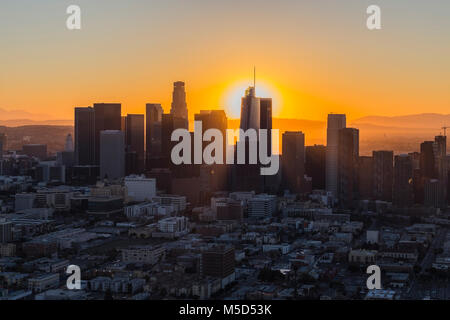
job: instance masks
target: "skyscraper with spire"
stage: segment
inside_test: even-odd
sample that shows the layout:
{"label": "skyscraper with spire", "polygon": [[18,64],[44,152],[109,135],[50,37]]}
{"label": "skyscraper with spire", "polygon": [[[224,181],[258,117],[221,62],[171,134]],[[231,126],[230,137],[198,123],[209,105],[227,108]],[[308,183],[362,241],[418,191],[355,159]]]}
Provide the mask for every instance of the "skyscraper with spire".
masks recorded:
{"label": "skyscraper with spire", "polygon": [[258,130],[260,129],[260,98],[257,98],[255,94],[255,87],[250,87],[245,91],[245,95],[241,101],[241,111],[240,128],[245,131],[249,129],[253,129]]}
{"label": "skyscraper with spire", "polygon": [[[262,98],[256,97],[256,79],[254,73],[254,81],[253,86],[249,86],[241,100],[241,108],[240,129],[246,131],[253,128],[258,133],[256,144],[258,154],[261,147],[259,139],[259,133],[261,128],[267,130],[267,140],[266,151],[267,155],[271,155],[272,147],[271,131],[272,127],[272,98]],[[262,192],[266,191],[270,183],[266,181],[266,177],[260,175],[261,164],[250,164],[250,143],[251,135],[245,138],[245,164],[235,165],[233,175],[233,187],[237,190],[253,190],[257,192]]]}

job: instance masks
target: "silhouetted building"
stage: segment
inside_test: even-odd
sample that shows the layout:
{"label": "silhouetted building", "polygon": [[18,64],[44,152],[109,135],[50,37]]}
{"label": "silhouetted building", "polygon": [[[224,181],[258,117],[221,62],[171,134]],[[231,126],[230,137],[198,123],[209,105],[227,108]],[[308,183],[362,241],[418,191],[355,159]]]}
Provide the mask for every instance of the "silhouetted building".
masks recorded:
{"label": "silhouetted building", "polygon": [[301,132],[291,132],[287,131],[282,136],[282,165],[283,187],[294,193],[302,193],[304,185],[305,163],[305,135]]}
{"label": "silhouetted building", "polygon": [[446,147],[447,142],[446,136],[436,136],[435,139],[434,147],[435,165],[435,169],[436,175],[438,179],[439,189],[439,201],[440,199],[439,207],[443,209],[447,207],[447,194],[448,172],[447,162]]}
{"label": "silhouetted building", "polygon": [[[202,137],[206,131],[212,129],[216,129],[220,131],[222,135],[223,139],[223,143],[222,153],[223,151],[222,163],[226,164],[226,138],[227,122],[227,118],[224,110],[201,110],[200,113],[195,114],[195,121],[202,121]],[[212,142],[210,141],[203,141],[202,151],[203,149]]]}
{"label": "silhouetted building", "polygon": [[357,200],[357,181],[358,183],[357,169],[359,154],[359,130],[354,128],[343,128],[338,131],[338,175],[337,179],[338,185],[338,200],[340,208],[352,208],[355,200]]}
{"label": "silhouetted building", "polygon": [[84,108],[75,108],[75,123],[74,127],[75,143],[74,147],[75,149],[75,163],[78,165],[91,165],[95,164],[95,113],[94,109],[90,107]]}
{"label": "silhouetted building", "polygon": [[328,117],[327,130],[326,165],[326,190],[332,192],[333,196],[337,198],[338,192],[338,160],[339,138],[339,130],[346,127],[346,114],[329,114]]}
{"label": "silhouetted building", "polygon": [[404,154],[396,156],[395,155],[394,176],[393,201],[393,205],[397,207],[404,208],[412,206],[414,201],[413,192],[413,168],[411,156]]}
{"label": "silhouetted building", "polygon": [[163,109],[160,104],[147,104],[146,107],[146,167],[148,171],[155,167],[158,167],[158,160],[160,161],[162,157],[162,121]]}
{"label": "silhouetted building", "polygon": [[412,152],[407,154],[412,158],[413,174],[413,187],[414,203],[421,204],[423,204],[424,196],[423,191],[424,193],[422,182],[420,167],[420,152]]}
{"label": "silhouetted building", "polygon": [[358,185],[359,197],[360,199],[369,200],[373,198],[374,181],[373,164],[373,157],[365,156],[360,156],[358,163]]}
{"label": "silhouetted building", "polygon": [[373,196],[375,200],[380,200],[390,202],[392,201],[392,192],[393,184],[394,166],[393,168],[394,158],[393,151],[373,151]]}
{"label": "silhouetted building", "polygon": [[260,98],[255,97],[255,87],[249,87],[246,91],[244,96],[241,100],[241,107],[240,128],[245,131],[251,129],[259,130],[261,124],[260,113],[261,109],[260,104]]}
{"label": "silhouetted building", "polygon": [[272,131],[272,99],[270,98],[259,98],[260,100],[260,129],[266,129],[267,131],[267,146],[266,150],[268,155],[272,155],[272,134],[271,129]]}
{"label": "silhouetted building", "polygon": [[125,174],[125,142],[124,133],[119,130],[106,130],[100,132],[100,176],[102,179],[106,178],[111,180],[124,178]]}
{"label": "silhouetted building", "polygon": [[162,192],[167,193],[167,194],[172,193],[171,185],[172,181],[172,172],[167,168],[155,168],[145,174],[147,178],[152,178],[156,179],[156,184],[157,190],[161,190]]}
{"label": "silhouetted building", "polygon": [[[444,209],[447,205],[448,173],[446,149],[446,136],[436,136],[434,141],[426,141],[421,144],[420,161],[420,177],[414,187],[415,193],[415,200],[419,203],[423,203],[428,206],[432,203],[440,201],[439,207]],[[435,190],[437,187],[438,191]]]}
{"label": "silhouetted building", "polygon": [[163,167],[168,168],[175,168],[171,160],[171,152],[173,148],[178,142],[174,141],[171,141],[171,137],[174,130],[179,129],[185,129],[185,119],[177,117],[171,114],[162,114],[162,147]]}
{"label": "silhouetted building", "polygon": [[94,104],[95,116],[95,163],[98,164],[100,163],[100,132],[107,130],[116,130],[121,131],[122,127],[121,104],[114,104],[98,103]]}
{"label": "silhouetted building", "polygon": [[[13,234],[12,230],[13,224],[5,219],[1,219],[0,217],[0,244],[4,244],[9,242],[13,240]],[[234,256],[234,252],[233,250],[233,254]],[[233,267],[234,268],[234,264]],[[234,269],[233,270],[234,273]]]}
{"label": "silhouetted building", "polygon": [[47,145],[45,144],[30,144],[26,145],[23,145],[22,149],[23,153],[24,154],[30,157],[35,157],[41,160],[45,160],[47,157]]}
{"label": "silhouetted building", "polygon": [[57,152],[57,164],[63,166],[67,167],[71,167],[75,165],[74,152],[72,151],[60,151],[62,152]]}
{"label": "silhouetted building", "polygon": [[426,141],[421,144],[420,149],[420,166],[422,178],[427,179],[432,179],[437,178],[436,171],[434,151],[434,142],[432,141]]}
{"label": "silhouetted building", "polygon": [[202,253],[201,264],[201,272],[202,276],[209,276],[217,278],[222,279],[226,278],[234,274],[235,270],[235,257],[234,248],[230,246],[213,246]]}
{"label": "silhouetted building", "polygon": [[[447,178],[447,190],[450,190],[450,155],[447,155],[447,173],[448,171]],[[447,191],[447,203],[450,203],[450,192]]]}
{"label": "silhouetted building", "polygon": [[137,170],[138,157],[136,152],[134,151],[130,151],[126,146],[125,148],[125,175],[137,174],[139,173]]}
{"label": "silhouetted building", "polygon": [[[203,179],[207,179],[210,187],[210,192],[218,191],[227,189],[227,176],[226,153],[227,146],[226,143],[227,117],[223,110],[201,110],[199,114],[195,114],[195,121],[202,121],[202,136],[207,130],[216,129],[221,132],[223,139],[222,155],[221,160],[222,164],[214,164],[202,167],[204,169],[200,169],[200,173]],[[210,141],[204,141],[202,150],[212,142]]]}
{"label": "silhouetted building", "polygon": [[315,145],[313,146],[306,146],[305,151],[305,174],[312,178],[312,189],[317,190],[325,190],[325,183],[326,161],[326,147],[322,145]]}
{"label": "silhouetted building", "polygon": [[425,200],[425,185],[428,180],[433,179],[437,179],[435,160],[434,149],[434,141],[424,141],[420,146],[420,178],[416,182],[414,186],[415,196],[415,202],[420,204],[424,204]]}
{"label": "silhouetted building", "polygon": [[126,116],[121,116],[121,131],[125,132],[126,128]]}
{"label": "silhouetted building", "polygon": [[7,150],[7,137],[6,133],[0,133],[0,158],[4,157],[3,156],[3,152]]}
{"label": "silhouetted building", "polygon": [[129,171],[126,172],[127,175],[132,174],[139,174],[144,172],[144,161],[145,157],[144,146],[144,115],[138,114],[128,114],[126,118],[125,129],[126,153],[134,154],[133,159],[129,159],[130,162],[127,163],[127,167]]}
{"label": "silhouetted building", "polygon": [[87,165],[85,166],[75,166],[71,168],[70,173],[71,171],[70,179],[72,183],[83,185],[91,185],[96,183],[97,179],[100,175],[100,166]]}
{"label": "silhouetted building", "polygon": [[441,185],[438,179],[428,179],[425,181],[424,190],[424,205],[427,207],[441,208],[443,203],[446,199],[443,199],[443,194],[441,189]]}
{"label": "silhouetted building", "polygon": [[188,112],[186,100],[185,83],[181,81],[176,81],[178,82],[174,82],[174,86],[172,98],[172,102],[170,114],[177,118],[184,120],[182,128],[189,129],[188,116]]}
{"label": "silhouetted building", "polygon": [[411,157],[413,166],[413,170],[420,169],[420,152],[411,152],[407,154]]}
{"label": "silhouetted building", "polygon": [[[260,98],[255,96],[255,87],[249,87],[246,91],[244,96],[241,100],[241,110],[240,127],[245,133],[250,129],[256,130],[256,137],[247,136],[239,140],[239,144],[245,145],[245,157],[244,164],[238,164],[237,157],[237,143],[235,146],[235,164],[232,169],[232,189],[238,191],[272,192],[276,187],[276,176],[261,176],[261,169],[262,165],[259,163],[253,164],[251,160],[254,155],[258,158],[260,146],[260,138],[259,140],[260,129],[267,129],[267,137],[266,154],[270,156],[272,148],[271,143],[272,139],[271,135],[272,123],[272,102],[270,98]],[[252,144],[256,145],[255,155],[250,154],[250,149]]]}

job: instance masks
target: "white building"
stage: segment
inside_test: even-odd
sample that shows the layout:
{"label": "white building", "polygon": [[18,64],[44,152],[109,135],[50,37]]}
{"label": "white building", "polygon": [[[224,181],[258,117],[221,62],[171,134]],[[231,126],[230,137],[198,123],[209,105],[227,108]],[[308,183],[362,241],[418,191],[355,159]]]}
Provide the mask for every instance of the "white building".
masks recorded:
{"label": "white building", "polygon": [[125,177],[125,186],[128,197],[130,201],[136,201],[140,202],[147,201],[151,201],[156,195],[156,179],[152,178],[147,178],[144,176],[139,176],[134,175]]}
{"label": "white building", "polygon": [[160,232],[167,233],[181,233],[186,231],[188,226],[188,221],[186,217],[169,217],[171,218],[166,218],[159,221],[158,224],[158,229]]}
{"label": "white building", "polygon": [[129,263],[138,263],[155,264],[159,259],[163,259],[166,251],[164,247],[158,246],[154,246],[148,245],[150,246],[137,246],[124,249],[121,250],[122,254],[122,261]]}

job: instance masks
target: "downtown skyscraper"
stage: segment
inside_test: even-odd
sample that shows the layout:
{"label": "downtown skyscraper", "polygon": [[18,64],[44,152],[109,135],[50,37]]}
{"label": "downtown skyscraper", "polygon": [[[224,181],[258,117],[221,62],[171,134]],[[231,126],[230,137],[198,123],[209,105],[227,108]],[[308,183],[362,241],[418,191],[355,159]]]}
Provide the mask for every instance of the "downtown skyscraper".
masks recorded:
{"label": "downtown skyscraper", "polygon": [[284,187],[293,193],[302,193],[304,186],[305,162],[305,135],[301,132],[286,131],[282,137],[282,148],[283,152],[282,157],[282,167],[283,187]]}
{"label": "downtown skyscraper", "polygon": [[323,145],[316,145],[312,146],[305,146],[305,174],[312,179],[312,190],[325,190],[326,155],[326,147]]}
{"label": "downtown skyscraper", "polygon": [[378,151],[373,151],[373,193],[374,199],[379,200],[390,202],[392,201],[392,194],[394,170],[393,163],[394,165],[394,156],[393,151],[387,151],[382,150]]}
{"label": "downtown skyscraper", "polygon": [[261,125],[260,113],[261,111],[261,102],[260,98],[257,98],[255,94],[255,87],[249,87],[246,91],[244,96],[241,100],[241,109],[240,128],[245,131],[251,129],[259,130]]}
{"label": "downtown skyscraper", "polygon": [[188,129],[189,125],[188,118],[188,111],[187,107],[186,98],[185,83],[181,81],[176,81],[178,82],[174,82],[174,86],[172,96],[172,103],[170,113],[174,118],[184,119],[185,123],[184,129]]}
{"label": "downtown skyscraper", "polygon": [[354,128],[343,128],[338,131],[338,165],[337,186],[339,206],[343,208],[349,208],[353,206],[354,200],[357,200],[358,184],[358,172],[357,172],[359,156],[359,130]]}
{"label": "downtown skyscraper", "polygon": [[[239,143],[244,143],[246,152],[244,164],[235,164],[233,168],[232,186],[237,190],[254,190],[257,192],[264,192],[268,187],[270,178],[260,175],[261,164],[250,164],[250,158],[249,149],[252,144],[256,145],[256,149],[258,153],[261,146],[259,139],[260,128],[267,130],[268,137],[266,149],[267,154],[270,155],[272,147],[271,143],[272,115],[272,99],[268,98],[262,98],[256,97],[256,93],[255,86],[251,86],[245,91],[245,95],[241,100],[241,108],[240,127],[244,132],[250,129],[256,130],[256,142],[251,136],[246,136],[244,140],[241,139]],[[236,158],[234,163],[237,163]]]}
{"label": "downtown skyscraper", "polygon": [[266,129],[268,137],[267,142],[267,154],[270,155],[272,154],[272,134],[271,130],[272,128],[272,98],[260,98],[260,129]]}
{"label": "downtown skyscraper", "polygon": [[149,170],[153,167],[155,162],[156,162],[162,158],[162,125],[163,109],[161,104],[148,103],[146,106],[146,169]]}
{"label": "downtown skyscraper", "polygon": [[143,114],[129,114],[126,116],[125,127],[126,159],[127,159],[126,164],[126,174],[140,174],[144,172],[144,163],[145,159],[144,144],[144,131],[145,123]]}
{"label": "downtown skyscraper", "polygon": [[95,112],[93,108],[89,107],[76,107],[75,110],[74,133],[75,139],[74,143],[75,159],[75,163],[80,166],[95,165]]}
{"label": "downtown skyscraper", "polygon": [[104,130],[100,132],[100,175],[101,179],[105,179],[114,180],[123,178],[125,175],[125,136],[123,131],[117,130]]}
{"label": "downtown skyscraper", "polygon": [[116,130],[121,131],[122,126],[121,123],[122,120],[121,115],[121,104],[111,103],[98,103],[94,104],[95,118],[95,163],[98,164],[100,163],[100,135],[101,131],[108,130]]}
{"label": "downtown skyscraper", "polygon": [[405,154],[395,156],[394,164],[394,175],[393,198],[393,205],[399,208],[406,208],[412,206],[414,202],[413,187],[413,169],[412,156]]}
{"label": "downtown skyscraper", "polygon": [[435,137],[434,148],[435,163],[435,167],[436,175],[438,179],[439,190],[438,194],[439,198],[438,205],[441,208],[446,208],[447,204],[448,172],[446,151],[447,137],[441,135]]}
{"label": "downtown skyscraper", "polygon": [[346,127],[346,114],[328,114],[327,135],[327,140],[326,163],[326,190],[332,192],[333,196],[337,198],[338,192],[338,163],[339,141],[339,130]]}

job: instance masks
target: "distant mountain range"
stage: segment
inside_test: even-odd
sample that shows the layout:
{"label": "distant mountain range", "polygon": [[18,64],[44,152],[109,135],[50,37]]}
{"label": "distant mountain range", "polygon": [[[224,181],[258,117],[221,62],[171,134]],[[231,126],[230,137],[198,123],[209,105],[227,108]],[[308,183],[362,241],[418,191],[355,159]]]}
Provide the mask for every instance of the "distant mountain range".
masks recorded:
{"label": "distant mountain range", "polygon": [[41,126],[45,125],[56,126],[73,126],[73,120],[41,120],[41,121],[26,119],[12,119],[10,120],[0,120],[0,126],[14,127],[23,126],[27,126],[36,125]]}
{"label": "distant mountain range", "polygon": [[34,113],[23,110],[7,110],[3,108],[0,108],[0,118],[3,120],[25,119],[35,120],[44,119],[54,119],[54,117],[48,114]]}
{"label": "distant mountain range", "polygon": [[[364,126],[368,125],[395,128],[435,129],[439,131],[442,126],[450,125],[450,114],[424,113],[409,115],[387,117],[389,116],[367,116],[352,121],[349,125],[356,126]],[[67,119],[59,119],[46,114],[31,113],[23,110],[7,110],[0,107],[0,125],[9,126],[38,125],[73,125],[73,120]],[[326,125],[326,121],[319,121],[300,119],[294,119],[274,118],[274,127],[278,124],[289,130],[298,130],[299,127],[321,129]],[[229,119],[229,125],[234,128],[239,126],[239,119]]]}
{"label": "distant mountain range", "polygon": [[[13,127],[29,125],[73,125],[73,120],[61,120],[50,115],[46,114],[33,113],[23,110],[7,110],[3,108],[0,108],[0,125],[5,126]],[[41,120],[45,118],[47,120]]]}
{"label": "distant mountain range", "polygon": [[[371,154],[372,150],[378,150],[382,149],[393,150],[397,153],[402,153],[414,151],[418,151],[422,141],[433,140],[436,135],[443,134],[442,126],[450,125],[450,114],[425,113],[421,114],[388,117],[382,116],[367,116],[348,122],[347,126],[359,128],[360,132],[360,154],[365,155]],[[0,109],[0,126],[4,126],[3,131],[8,131],[11,141],[16,148],[31,136],[34,141],[38,139],[40,143],[45,143],[49,136],[49,149],[56,150],[63,145],[66,134],[73,131],[73,120],[61,120],[55,119],[41,120],[43,115],[28,113],[21,111],[7,111]],[[280,147],[282,133],[286,131],[301,131],[305,133],[306,145],[321,144],[326,144],[326,121],[320,121],[300,119],[273,118],[273,128],[280,128]],[[240,119],[228,119],[228,128],[239,128]],[[57,142],[51,140],[63,131],[65,135],[57,138]],[[15,114],[22,116],[14,119]],[[41,136],[36,138],[35,133]],[[30,117],[25,118],[24,113]]]}
{"label": "distant mountain range", "polygon": [[383,116],[369,116],[363,117],[353,121],[352,124],[356,125],[361,124],[368,124],[391,127],[412,128],[430,128],[434,129],[439,130],[444,126],[450,126],[450,114],[422,113],[424,114],[419,114],[400,116],[389,117]]}
{"label": "distant mountain range", "polygon": [[66,137],[70,133],[73,137],[73,126],[39,125],[31,125],[29,126],[13,126],[15,127],[0,126],[0,133],[5,133],[7,136],[7,148],[10,150],[21,150],[24,144],[47,144],[48,153],[54,153],[63,150],[64,148]]}

